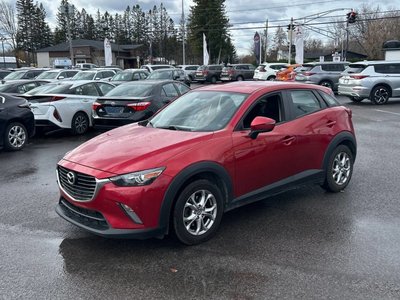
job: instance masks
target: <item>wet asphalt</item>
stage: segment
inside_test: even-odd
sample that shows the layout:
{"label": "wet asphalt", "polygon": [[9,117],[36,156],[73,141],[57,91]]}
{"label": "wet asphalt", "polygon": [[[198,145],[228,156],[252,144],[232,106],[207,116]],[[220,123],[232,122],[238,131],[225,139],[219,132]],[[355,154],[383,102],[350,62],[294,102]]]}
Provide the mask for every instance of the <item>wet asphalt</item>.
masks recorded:
{"label": "wet asphalt", "polygon": [[67,152],[98,133],[93,131],[83,137],[75,137],[61,131],[33,139],[24,151],[12,153],[0,151],[0,299],[266,299],[400,299],[400,186],[399,182],[400,156],[400,100],[393,100],[384,106],[376,106],[367,101],[355,105],[343,97],[338,97],[341,103],[353,109],[353,117],[358,139],[358,155],[351,183],[343,193],[327,194],[318,186],[305,187],[237,209],[226,214],[216,237],[204,244],[190,247],[183,246],[171,238],[143,240],[119,240],[105,239],[86,233],[58,217],[54,210],[59,197],[55,176],[55,164]]}

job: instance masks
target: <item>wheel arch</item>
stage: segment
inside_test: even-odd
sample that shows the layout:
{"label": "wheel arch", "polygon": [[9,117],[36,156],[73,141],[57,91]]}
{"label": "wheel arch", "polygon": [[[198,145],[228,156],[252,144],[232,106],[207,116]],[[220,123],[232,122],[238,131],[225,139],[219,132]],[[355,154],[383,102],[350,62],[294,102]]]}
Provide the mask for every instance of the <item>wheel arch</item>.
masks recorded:
{"label": "wheel arch", "polygon": [[85,110],[81,109],[80,109],[76,111],[72,116],[70,125],[72,129],[72,122],[75,116],[79,113],[81,113],[85,114],[89,121],[89,127],[92,127],[93,125],[92,119],[91,115],[86,112]]}
{"label": "wheel arch", "polygon": [[392,89],[390,85],[386,83],[378,83],[374,85],[371,90],[370,97],[371,99],[373,96],[373,92],[377,87],[382,86],[387,88],[389,92],[389,97],[392,97],[392,91],[393,93]]}
{"label": "wheel arch", "polygon": [[329,158],[331,154],[339,145],[343,145],[347,146],[350,150],[352,152],[354,161],[355,161],[357,153],[357,145],[356,140],[353,134],[349,132],[342,132],[337,135],[333,139],[328,146],[323,159],[323,170],[326,170],[329,160]]}
{"label": "wheel arch", "polygon": [[159,224],[159,228],[165,228],[165,233],[168,234],[171,219],[171,215],[178,196],[187,185],[192,182],[199,179],[207,179],[214,183],[219,187],[224,198],[224,210],[227,205],[233,198],[233,186],[231,178],[227,171],[220,165],[214,162],[201,162],[189,166],[183,170],[173,179],[166,192],[160,209]]}

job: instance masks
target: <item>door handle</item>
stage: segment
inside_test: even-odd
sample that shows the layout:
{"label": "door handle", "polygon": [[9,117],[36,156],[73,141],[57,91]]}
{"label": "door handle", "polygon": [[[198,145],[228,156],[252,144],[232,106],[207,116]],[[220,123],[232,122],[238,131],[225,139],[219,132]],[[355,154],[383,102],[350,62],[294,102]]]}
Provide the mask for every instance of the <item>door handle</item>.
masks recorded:
{"label": "door handle", "polygon": [[328,127],[332,128],[336,123],[336,121],[328,121],[327,123],[327,127]]}
{"label": "door handle", "polygon": [[283,139],[283,143],[286,145],[288,145],[292,144],[292,143],[295,139],[295,137],[293,136],[287,136]]}

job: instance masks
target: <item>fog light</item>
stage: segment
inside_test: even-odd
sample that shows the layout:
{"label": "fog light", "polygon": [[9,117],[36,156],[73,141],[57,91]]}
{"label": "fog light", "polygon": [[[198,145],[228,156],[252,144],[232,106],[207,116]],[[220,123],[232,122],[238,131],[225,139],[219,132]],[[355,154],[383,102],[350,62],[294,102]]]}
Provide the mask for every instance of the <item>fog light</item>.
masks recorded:
{"label": "fog light", "polygon": [[121,208],[134,223],[139,224],[143,224],[143,222],[141,220],[131,207],[128,206],[122,203],[118,203]]}

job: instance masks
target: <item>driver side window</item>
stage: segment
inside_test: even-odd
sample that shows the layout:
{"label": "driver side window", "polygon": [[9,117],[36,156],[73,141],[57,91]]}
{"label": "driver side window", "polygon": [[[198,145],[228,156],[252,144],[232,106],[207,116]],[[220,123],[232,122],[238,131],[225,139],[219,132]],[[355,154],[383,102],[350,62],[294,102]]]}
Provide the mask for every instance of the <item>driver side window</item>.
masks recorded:
{"label": "driver side window", "polygon": [[243,121],[243,129],[250,129],[250,125],[254,118],[258,116],[267,117],[273,119],[278,123],[283,121],[282,108],[282,98],[280,94],[275,94],[273,95],[265,96],[258,100],[247,113]]}

